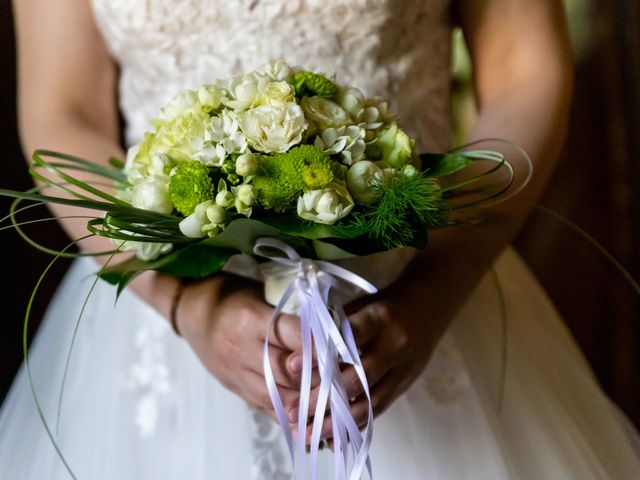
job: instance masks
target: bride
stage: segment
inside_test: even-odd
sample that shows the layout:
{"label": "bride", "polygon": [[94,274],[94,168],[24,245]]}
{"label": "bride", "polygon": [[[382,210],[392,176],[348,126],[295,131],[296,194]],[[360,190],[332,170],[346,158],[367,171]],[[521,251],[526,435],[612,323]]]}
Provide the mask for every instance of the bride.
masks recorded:
{"label": "bride", "polygon": [[[542,479],[619,480],[640,478],[640,443],[630,423],[602,393],[583,358],[543,291],[513,250],[507,247],[553,168],[564,137],[571,86],[571,61],[561,1],[553,0],[381,0],[91,0],[15,0],[19,50],[20,128],[26,153],[45,147],[97,160],[125,156],[119,145],[118,100],[126,125],[126,145],[136,144],[161,106],[179,90],[251,70],[277,57],[393,100],[402,125],[417,139],[419,150],[446,150],[449,146],[449,68],[451,28],[458,21],[464,29],[474,63],[479,118],[469,140],[500,136],[523,146],[534,159],[535,177],[521,196],[486,213],[482,225],[438,231],[398,282],[354,311],[351,318],[363,356],[377,418],[372,454],[374,478],[459,480]],[[95,288],[79,329],[60,414],[58,398],[66,354],[96,263],[78,259],[58,291],[31,351],[33,379],[46,419],[67,462],[78,479],[290,479],[290,467],[261,372],[262,339],[272,309],[263,302],[259,286],[226,274],[181,287],[175,278],[149,272],[114,304],[115,290],[101,283]],[[12,480],[71,478],[38,419],[24,368],[17,378],[0,414],[0,477]],[[288,410],[295,419],[300,359],[296,317],[284,316],[273,341],[271,361]],[[356,420],[365,421],[366,410],[352,370],[344,371]],[[53,207],[73,239],[85,235],[85,225],[68,220],[69,208]],[[501,386],[502,313],[504,307],[508,324],[506,372]],[[81,244],[88,252],[113,248],[94,238]],[[325,452],[323,469],[330,465],[330,452]]]}

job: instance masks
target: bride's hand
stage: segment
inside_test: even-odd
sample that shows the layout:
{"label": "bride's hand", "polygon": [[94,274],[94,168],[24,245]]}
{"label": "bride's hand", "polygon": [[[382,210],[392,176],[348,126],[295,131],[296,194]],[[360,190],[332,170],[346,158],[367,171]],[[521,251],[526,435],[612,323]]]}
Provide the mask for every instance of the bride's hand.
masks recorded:
{"label": "bride's hand", "polygon": [[[220,274],[212,278],[188,285],[185,289],[176,308],[176,321],[179,330],[208,371],[228,389],[236,393],[251,405],[274,417],[273,407],[265,384],[262,361],[265,334],[274,309],[264,303],[261,285],[226,274]],[[270,339],[270,358],[276,382],[286,408],[290,408],[297,400],[300,379],[298,374],[291,372],[286,363],[292,350],[300,348],[299,318],[282,314]],[[316,385],[318,379],[316,374],[314,381]]]}
{"label": "bride's hand", "polygon": [[[369,386],[374,416],[380,415],[403,393],[407,390],[424,369],[443,332],[443,322],[436,321],[425,306],[424,293],[419,296],[420,285],[410,286],[405,285],[401,287],[397,286],[383,292],[370,303],[363,306],[350,316],[350,320],[356,342],[361,352],[361,358]],[[357,424],[361,427],[365,426],[368,416],[368,402],[359,379],[353,367],[349,367],[342,370],[342,375],[351,403],[351,412]],[[328,415],[324,421],[322,429],[322,438],[331,438],[331,419]],[[317,386],[311,393],[311,406],[310,413],[314,411],[319,388]],[[298,356],[301,352],[293,352],[292,357]],[[311,434],[311,425],[307,432],[309,439]],[[293,365],[290,359],[286,365]]]}

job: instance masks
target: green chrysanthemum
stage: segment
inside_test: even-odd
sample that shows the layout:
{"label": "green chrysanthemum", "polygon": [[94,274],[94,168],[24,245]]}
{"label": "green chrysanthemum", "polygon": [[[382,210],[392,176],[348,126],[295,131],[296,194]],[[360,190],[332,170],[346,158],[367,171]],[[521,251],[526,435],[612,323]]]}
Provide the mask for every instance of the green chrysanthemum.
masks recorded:
{"label": "green chrysanthemum", "polygon": [[287,157],[286,161],[292,163],[301,174],[305,190],[313,190],[323,188],[332,181],[334,177],[331,162],[329,155],[319,148],[311,145],[301,145],[282,155]]}
{"label": "green chrysanthemum", "polygon": [[285,153],[261,157],[258,174],[254,177],[252,181],[258,191],[260,203],[267,208],[273,208],[277,211],[284,211],[293,206],[299,195],[304,191],[319,189],[323,188],[334,179],[330,157],[321,149],[311,145],[300,145]]}
{"label": "green chrysanthemum", "polygon": [[338,87],[333,82],[323,75],[307,71],[301,71],[294,74],[293,82],[297,97],[310,96],[317,96],[325,98],[332,98],[336,96],[338,92]]}
{"label": "green chrysanthemum", "polygon": [[209,172],[207,167],[199,161],[186,161],[178,164],[170,178],[169,189],[169,195],[176,209],[185,216],[192,214],[195,210],[196,206],[205,201],[214,199],[215,193],[213,181],[209,176]]}

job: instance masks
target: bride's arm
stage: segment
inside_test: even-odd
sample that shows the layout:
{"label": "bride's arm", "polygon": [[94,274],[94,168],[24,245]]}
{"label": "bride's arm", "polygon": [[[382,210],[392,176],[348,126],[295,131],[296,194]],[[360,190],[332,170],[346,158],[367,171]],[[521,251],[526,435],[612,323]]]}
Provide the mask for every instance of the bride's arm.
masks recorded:
{"label": "bride's arm", "polygon": [[[479,115],[470,140],[494,137],[506,139],[523,147],[533,159],[534,175],[530,184],[521,194],[506,203],[483,212],[484,223],[473,227],[459,227],[432,232],[428,247],[399,281],[376,301],[351,317],[364,352],[363,361],[372,388],[374,408],[377,414],[388,407],[413,381],[424,367],[443,332],[499,252],[512,240],[538,197],[556,162],[565,136],[572,81],[572,62],[562,2],[557,0],[465,0],[458,2],[461,21],[472,55]],[[361,392],[353,370],[347,370],[344,376],[353,398]],[[366,403],[362,397],[352,405],[359,422],[366,420]],[[521,172],[527,171],[525,165],[516,162],[515,168]]]}
{"label": "bride's arm", "polygon": [[[19,127],[24,152],[31,152],[38,148],[55,150],[106,163],[110,156],[124,158],[118,142],[118,112],[116,102],[117,67],[112,59],[96,26],[89,0],[15,0],[13,4],[18,46]],[[223,383],[254,405],[269,410],[271,406],[261,372],[261,344],[271,312],[254,287],[220,275],[185,289],[178,311],[182,333],[208,369]],[[171,315],[172,301],[178,281],[172,277],[148,271],[135,281],[133,287],[137,294],[167,318]],[[274,346],[277,381],[283,386],[294,386],[294,381],[286,372],[284,346],[293,349],[298,345],[294,319],[286,317],[278,334],[282,344]],[[73,207],[52,204],[51,209],[71,238],[79,238],[87,234],[86,221],[65,219],[69,215],[79,214]],[[101,237],[92,237],[81,244],[83,250],[94,252],[113,250],[114,246],[110,241]],[[78,172],[77,177],[87,181],[96,180]]]}

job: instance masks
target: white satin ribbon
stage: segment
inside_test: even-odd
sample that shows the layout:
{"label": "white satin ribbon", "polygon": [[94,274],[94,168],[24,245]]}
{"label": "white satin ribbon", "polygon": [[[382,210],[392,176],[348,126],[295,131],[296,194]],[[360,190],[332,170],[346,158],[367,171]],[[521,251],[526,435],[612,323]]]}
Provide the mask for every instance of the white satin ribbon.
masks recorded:
{"label": "white satin ribbon", "polygon": [[[315,344],[318,371],[321,379],[317,403],[314,415],[310,445],[310,467],[313,480],[317,480],[317,462],[322,424],[328,403],[331,410],[334,446],[334,471],[336,480],[359,480],[366,468],[369,478],[373,476],[369,454],[373,431],[373,414],[368,384],[350,325],[339,296],[332,295],[332,291],[346,285],[357,287],[369,294],[377,293],[376,287],[361,277],[332,263],[302,258],[293,248],[281,240],[273,238],[262,238],[255,241],[254,254],[270,260],[280,267],[278,273],[291,279],[273,313],[264,343],[263,364],[266,382],[276,415],[283,431],[294,467],[292,478],[295,479],[298,469],[302,480],[305,476],[306,458],[306,433],[310,399],[313,345]],[[298,418],[298,435],[295,442],[281,398],[279,394],[269,359],[269,339],[270,333],[288,301],[294,297],[298,299],[302,344],[302,357],[303,361]],[[368,417],[366,427],[362,434],[349,410],[349,398],[341,376],[340,363],[353,365],[368,400]]]}

